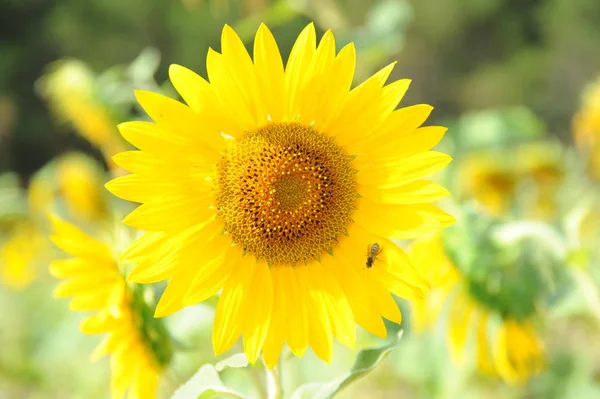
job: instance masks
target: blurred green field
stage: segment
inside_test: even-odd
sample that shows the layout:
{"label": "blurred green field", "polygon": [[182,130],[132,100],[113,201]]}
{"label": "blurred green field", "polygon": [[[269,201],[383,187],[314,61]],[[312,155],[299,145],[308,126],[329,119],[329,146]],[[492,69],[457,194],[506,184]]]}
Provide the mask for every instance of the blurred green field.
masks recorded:
{"label": "blurred green field", "polygon": [[[70,311],[66,300],[52,297],[57,280],[48,273],[49,261],[65,257],[50,241],[49,211],[56,213],[98,238],[119,237],[112,248],[119,254],[136,234],[119,223],[135,206],[110,195],[103,186],[109,179],[125,174],[110,157],[131,147],[119,136],[116,124],[144,116],[133,95],[133,89],[146,89],[179,98],[168,78],[169,64],[181,64],[206,77],[206,55],[209,47],[219,50],[221,31],[226,23],[234,28],[249,50],[261,21],[271,28],[285,61],[299,32],[313,20],[319,37],[332,28],[338,49],[353,41],[357,51],[356,85],[392,61],[399,61],[389,80],[413,79],[402,106],[427,103],[435,108],[427,124],[447,126],[449,131],[436,149],[451,155],[454,161],[434,178],[453,194],[439,205],[459,221],[441,234],[445,259],[461,277],[445,292],[445,276],[432,276],[433,293],[423,305],[396,299],[403,314],[402,324],[387,323],[388,339],[380,339],[358,328],[357,351],[336,344],[331,366],[318,359],[310,350],[300,359],[285,353],[279,372],[284,398],[457,398],[590,399],[600,397],[600,189],[600,5],[597,0],[139,0],[124,1],[110,0],[5,0],[0,3],[0,339],[0,399],[110,398],[109,361],[90,362],[89,357],[101,338],[78,331],[83,313]],[[175,354],[160,380],[159,398],[268,397],[263,365],[248,366],[240,356],[242,345],[215,359],[211,345],[211,331],[216,303],[214,298],[164,319]],[[475,337],[478,326],[465,322],[466,350],[462,364],[451,356],[453,309],[457,289],[476,300],[475,312],[490,315],[489,329],[481,333],[492,351],[501,351],[499,333],[513,319],[531,326],[531,341],[508,335],[503,345],[521,352],[524,378],[516,382],[496,370],[483,370]],[[526,355],[536,341],[540,343],[540,372]],[[146,301],[153,305],[165,286],[157,284]],[[412,242],[398,242],[411,253]]]}

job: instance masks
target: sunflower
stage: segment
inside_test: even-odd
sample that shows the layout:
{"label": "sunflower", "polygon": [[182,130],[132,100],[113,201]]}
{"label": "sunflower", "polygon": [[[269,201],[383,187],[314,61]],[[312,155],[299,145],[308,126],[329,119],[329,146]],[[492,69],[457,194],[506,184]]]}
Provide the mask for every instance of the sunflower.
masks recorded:
{"label": "sunflower", "polygon": [[[449,194],[444,188],[421,178],[448,165],[451,157],[431,150],[447,130],[442,127],[420,127],[433,109],[428,104],[395,109],[409,86],[408,79],[384,85],[394,65],[389,65],[351,91],[356,52],[352,43],[337,52],[333,34],[327,30],[317,47],[314,25],[310,24],[300,33],[284,69],[275,39],[264,24],[256,32],[253,61],[233,29],[225,25],[222,34],[222,54],[209,49],[207,63],[209,82],[183,66],[173,65],[169,68],[170,80],[188,105],[151,92],[136,91],[137,99],[154,122],[128,122],[118,126],[124,138],[141,150],[116,154],[114,161],[134,174],[112,180],[106,187],[118,197],[143,204],[126,217],[124,223],[147,232],[133,244],[123,258],[138,263],[128,278],[134,282],[149,283],[170,279],[155,312],[161,317],[220,293],[213,329],[214,353],[225,353],[241,335],[248,360],[253,363],[261,352],[268,367],[276,365],[284,342],[296,356],[302,356],[309,344],[320,358],[330,362],[333,336],[351,348],[355,345],[355,322],[377,336],[387,336],[383,318],[399,323],[402,317],[391,293],[408,298],[421,295],[424,283],[404,252],[391,240],[431,233],[455,220],[429,203]],[[376,242],[381,250],[369,269],[365,263]]]}
{"label": "sunflower", "polygon": [[513,162],[507,162],[503,153],[482,150],[470,154],[461,161],[459,168],[459,179],[461,186],[461,197],[474,199],[487,212],[493,215],[498,216],[503,214],[510,208],[518,186],[518,176]]}
{"label": "sunflower", "polygon": [[600,79],[587,88],[584,93],[583,103],[579,111],[573,118],[573,133],[577,147],[586,155],[590,175],[596,180],[600,180]]}
{"label": "sunflower", "polygon": [[559,144],[551,141],[534,141],[521,143],[502,149],[487,149],[474,151],[465,156],[459,165],[458,178],[460,185],[460,195],[463,199],[470,198],[476,201],[485,213],[498,217],[506,214],[515,208],[530,217],[538,219],[547,219],[555,214],[557,208],[556,193],[565,176],[563,153]]}
{"label": "sunflower", "polygon": [[96,334],[107,333],[108,335],[98,346],[91,357],[95,360],[107,354],[111,354],[111,390],[112,398],[122,398],[129,389],[129,398],[155,398],[160,375],[171,358],[170,344],[164,327],[160,321],[152,318],[149,309],[142,299],[141,293],[127,284],[110,249],[105,243],[90,236],[79,229],[55,216],[51,216],[54,232],[50,239],[61,249],[74,258],[53,261],[50,266],[50,272],[55,278],[67,279],[54,290],[54,297],[74,297],[69,305],[70,309],[78,311],[98,311],[81,323],[81,331],[86,334]]}
{"label": "sunflower", "polygon": [[39,273],[39,266],[47,256],[51,246],[46,237],[38,227],[31,220],[24,220],[16,223],[9,233],[5,241],[0,246],[0,275],[5,285],[12,289],[17,290],[23,289],[30,285]]}
{"label": "sunflower", "polygon": [[100,164],[93,159],[81,153],[68,153],[52,161],[37,172],[31,180],[28,190],[28,198],[30,209],[35,216],[45,215],[49,211],[55,209],[61,209],[72,219],[87,223],[96,223],[107,219],[108,213],[108,199],[101,187],[106,180],[105,174]]}
{"label": "sunflower", "polygon": [[[464,354],[468,345],[469,331],[474,331],[475,348],[477,368],[482,372],[491,375],[498,376],[508,383],[522,383],[541,370],[544,364],[544,349],[535,327],[535,315],[532,304],[526,300],[520,303],[517,295],[502,296],[502,292],[490,292],[489,286],[467,278],[448,256],[441,234],[417,240],[410,248],[410,254],[416,265],[422,269],[432,288],[424,299],[413,301],[413,309],[417,330],[422,330],[430,326],[438,319],[447,304],[448,329],[447,338],[452,359],[461,365],[465,358]],[[501,308],[503,300],[513,301],[514,305],[511,313]]]}
{"label": "sunflower", "polygon": [[56,61],[49,66],[47,73],[39,79],[38,86],[40,94],[48,103],[52,111],[60,121],[70,123],[79,134],[102,151],[110,165],[110,156],[125,149],[116,131],[114,119],[106,105],[100,99],[96,92],[95,81],[96,77],[83,62],[72,59],[66,60]]}

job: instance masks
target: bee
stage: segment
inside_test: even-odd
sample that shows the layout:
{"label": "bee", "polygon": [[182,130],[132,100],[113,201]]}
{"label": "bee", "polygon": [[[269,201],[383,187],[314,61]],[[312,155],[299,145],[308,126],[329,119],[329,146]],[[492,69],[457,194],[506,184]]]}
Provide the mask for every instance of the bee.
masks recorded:
{"label": "bee", "polygon": [[373,244],[369,244],[367,248],[367,254],[366,268],[370,268],[373,266],[373,262],[376,260],[378,255],[382,253],[382,249],[377,242]]}

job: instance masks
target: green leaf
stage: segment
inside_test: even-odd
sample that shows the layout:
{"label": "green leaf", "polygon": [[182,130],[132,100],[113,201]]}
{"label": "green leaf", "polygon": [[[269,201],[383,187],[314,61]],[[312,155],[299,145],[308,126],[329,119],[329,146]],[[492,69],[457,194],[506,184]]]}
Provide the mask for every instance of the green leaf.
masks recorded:
{"label": "green leaf", "polygon": [[307,383],[297,388],[292,394],[291,399],[328,399],[332,398],[343,389],[353,382],[373,371],[387,356],[395,347],[404,332],[401,330],[385,345],[378,348],[372,348],[363,350],[358,353],[355,363],[347,374],[332,381],[327,383]]}
{"label": "green leaf", "polygon": [[213,365],[208,364],[203,366],[184,384],[171,396],[171,399],[206,399],[227,396],[225,397],[244,398],[243,394],[240,393],[225,386],[220,379],[218,372]]}
{"label": "green leaf", "polygon": [[136,59],[135,59],[129,64],[127,72],[133,81],[148,81],[152,80],[160,64],[161,56],[159,51],[153,47],[146,47],[141,52]]}
{"label": "green leaf", "polygon": [[242,368],[247,367],[249,363],[245,354],[243,353],[239,353],[231,356],[223,360],[216,363],[215,368],[219,372],[226,368]]}
{"label": "green leaf", "polygon": [[524,107],[512,107],[508,108],[490,109],[488,110],[467,112],[461,116],[456,127],[456,135],[462,148],[486,148],[507,145],[520,141],[524,141],[542,138],[546,133],[546,127],[542,121],[531,111]]}

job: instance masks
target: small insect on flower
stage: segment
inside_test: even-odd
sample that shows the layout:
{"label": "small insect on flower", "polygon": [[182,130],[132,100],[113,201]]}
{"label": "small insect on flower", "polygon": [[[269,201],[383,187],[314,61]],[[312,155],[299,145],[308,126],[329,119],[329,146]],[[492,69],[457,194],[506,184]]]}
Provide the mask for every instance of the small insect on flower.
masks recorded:
{"label": "small insect on flower", "polygon": [[373,266],[373,262],[377,259],[377,256],[381,253],[383,249],[380,247],[378,243],[374,243],[373,245],[369,244],[368,248],[367,249],[367,255],[366,268],[370,268]]}

